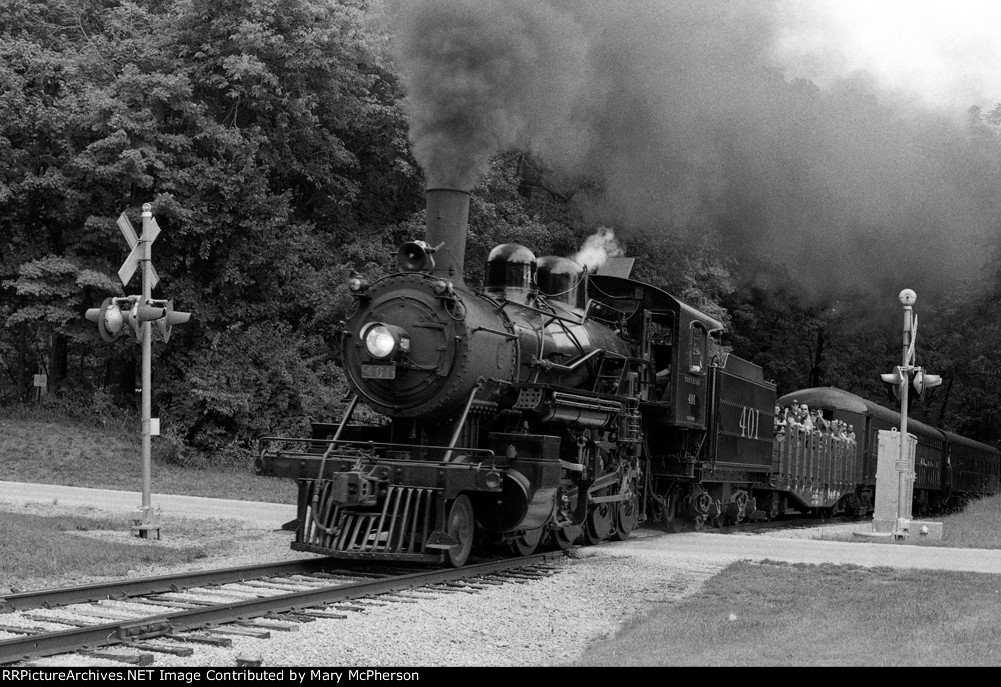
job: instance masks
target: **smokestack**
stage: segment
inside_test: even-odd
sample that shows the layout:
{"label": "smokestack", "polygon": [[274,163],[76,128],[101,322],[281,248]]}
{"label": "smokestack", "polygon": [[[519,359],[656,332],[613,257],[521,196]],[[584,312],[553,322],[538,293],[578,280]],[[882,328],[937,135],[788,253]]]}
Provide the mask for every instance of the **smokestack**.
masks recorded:
{"label": "smokestack", "polygon": [[451,280],[455,285],[464,284],[463,275],[464,257],[468,227],[468,220],[470,197],[467,191],[449,189],[427,189],[426,194],[427,221],[426,240],[436,251],[434,255],[435,265],[434,274]]}

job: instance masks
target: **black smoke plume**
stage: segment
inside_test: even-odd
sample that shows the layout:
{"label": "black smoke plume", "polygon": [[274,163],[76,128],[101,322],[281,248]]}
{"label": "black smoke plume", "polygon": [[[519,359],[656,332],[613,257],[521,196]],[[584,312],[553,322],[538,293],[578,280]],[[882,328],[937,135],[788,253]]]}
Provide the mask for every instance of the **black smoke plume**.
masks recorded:
{"label": "black smoke plume", "polygon": [[818,84],[793,77],[788,65],[778,61],[775,48],[786,18],[786,3],[676,0],[407,0],[394,6],[396,54],[407,91],[413,150],[431,186],[467,189],[474,186],[494,153],[515,148],[530,152],[565,177],[595,179],[600,192],[579,200],[579,209],[592,224],[612,227],[627,245],[631,229],[712,235],[735,256],[764,257],[787,264],[792,274],[816,295],[849,287],[887,292],[891,301],[900,288],[944,288],[956,279],[975,275],[999,226],[1000,192],[994,179],[997,162],[971,142],[962,119],[929,109],[886,91],[864,73],[841,75]]}

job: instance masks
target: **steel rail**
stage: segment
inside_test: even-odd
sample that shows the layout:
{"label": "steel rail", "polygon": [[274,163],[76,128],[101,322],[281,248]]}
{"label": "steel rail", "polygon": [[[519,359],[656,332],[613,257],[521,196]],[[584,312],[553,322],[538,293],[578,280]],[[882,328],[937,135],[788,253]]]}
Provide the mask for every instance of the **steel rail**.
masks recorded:
{"label": "steel rail", "polygon": [[191,572],[62,588],[37,590],[0,596],[0,613],[19,611],[112,599],[175,591],[179,588],[230,583],[270,576],[283,576],[323,571],[340,564],[337,560],[326,558],[313,558],[294,561],[235,567],[215,570]]}
{"label": "steel rail", "polygon": [[530,566],[565,557],[564,552],[548,552],[525,557],[469,565],[461,568],[439,569],[391,577],[296,592],[150,616],[145,618],[111,622],[0,641],[0,665],[51,655],[69,653],[86,647],[90,649],[137,641],[275,613],[295,611],[326,604],[483,576]]}

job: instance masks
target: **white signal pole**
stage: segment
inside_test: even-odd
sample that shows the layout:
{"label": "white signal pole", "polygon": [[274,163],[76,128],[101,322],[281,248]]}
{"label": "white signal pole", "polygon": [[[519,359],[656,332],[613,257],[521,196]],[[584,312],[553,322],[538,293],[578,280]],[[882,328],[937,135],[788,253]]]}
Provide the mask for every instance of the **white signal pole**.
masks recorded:
{"label": "white signal pole", "polygon": [[[154,526],[151,521],[151,372],[152,340],[151,321],[142,321],[141,403],[142,407],[142,517],[138,532],[139,538],[149,538],[151,530],[155,529],[159,539],[159,528]],[[142,246],[142,263],[143,303],[149,303],[152,296],[152,271],[151,247],[154,237],[152,206],[147,203],[143,205],[142,220],[143,227],[140,239]]]}
{"label": "white signal pole", "polygon": [[896,531],[899,533],[908,528],[911,512],[911,505],[907,497],[906,481],[912,476],[914,467],[910,462],[910,456],[908,448],[909,437],[907,429],[908,417],[908,398],[910,378],[909,374],[915,342],[913,330],[913,305],[917,297],[913,290],[905,289],[897,296],[904,307],[904,313],[900,392],[901,411],[900,434],[900,449],[899,462],[907,467],[898,471],[898,493]]}

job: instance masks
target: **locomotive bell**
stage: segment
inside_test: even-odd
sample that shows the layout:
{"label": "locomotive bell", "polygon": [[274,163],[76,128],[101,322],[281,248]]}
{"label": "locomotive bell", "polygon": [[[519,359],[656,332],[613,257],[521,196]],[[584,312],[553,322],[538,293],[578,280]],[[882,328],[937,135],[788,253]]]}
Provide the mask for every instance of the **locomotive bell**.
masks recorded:
{"label": "locomotive bell", "polygon": [[397,264],[400,270],[406,272],[426,272],[434,270],[435,264],[432,254],[436,249],[423,240],[408,241],[401,245],[397,254]]}

